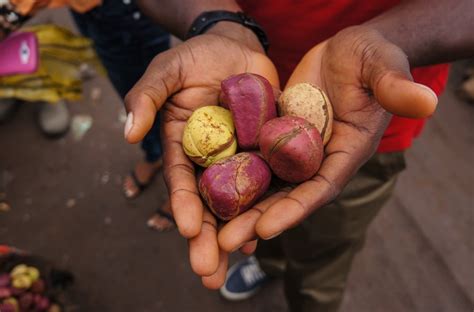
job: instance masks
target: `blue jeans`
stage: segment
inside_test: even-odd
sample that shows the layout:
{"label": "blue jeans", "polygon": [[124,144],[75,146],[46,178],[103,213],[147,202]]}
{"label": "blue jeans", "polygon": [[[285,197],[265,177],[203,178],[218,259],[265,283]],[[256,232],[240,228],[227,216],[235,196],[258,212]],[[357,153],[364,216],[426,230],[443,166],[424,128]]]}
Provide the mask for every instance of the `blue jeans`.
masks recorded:
{"label": "blue jeans", "polygon": [[[148,65],[155,55],[168,49],[170,40],[169,34],[162,30],[147,17],[141,13],[134,0],[129,1],[115,0],[104,0],[102,5],[88,12],[81,14],[71,11],[76,24],[83,35],[92,39],[97,53],[108,73],[109,78],[117,92],[123,98],[144,73]],[[160,119],[158,113],[152,128],[145,137],[141,146],[145,153],[146,161],[153,162],[159,159],[163,153],[160,138]]]}

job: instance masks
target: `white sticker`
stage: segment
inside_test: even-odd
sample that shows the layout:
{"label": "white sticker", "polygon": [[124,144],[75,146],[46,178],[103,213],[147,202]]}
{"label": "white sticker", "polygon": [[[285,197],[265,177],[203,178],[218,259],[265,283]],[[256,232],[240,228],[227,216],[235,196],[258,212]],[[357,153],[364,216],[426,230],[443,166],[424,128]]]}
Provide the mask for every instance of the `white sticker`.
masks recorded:
{"label": "white sticker", "polygon": [[22,64],[26,64],[29,63],[30,55],[30,49],[26,41],[22,41],[19,52],[20,60]]}

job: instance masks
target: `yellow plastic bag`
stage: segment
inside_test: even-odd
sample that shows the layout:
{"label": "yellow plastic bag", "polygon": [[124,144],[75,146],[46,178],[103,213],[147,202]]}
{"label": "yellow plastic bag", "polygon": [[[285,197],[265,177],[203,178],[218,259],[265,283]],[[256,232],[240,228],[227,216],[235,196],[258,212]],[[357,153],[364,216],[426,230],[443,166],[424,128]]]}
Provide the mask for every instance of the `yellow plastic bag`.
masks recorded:
{"label": "yellow plastic bag", "polygon": [[105,71],[97,57],[93,48],[92,42],[88,39],[74,34],[68,30],[55,25],[49,24],[25,27],[24,31],[34,32],[38,38],[40,52],[39,69],[33,74],[25,74],[0,77],[0,98],[15,98],[27,101],[44,101],[54,103],[62,99],[69,100],[77,100],[81,98],[82,92],[82,83],[80,75],[80,66],[83,64],[89,64],[99,73],[104,74]]}

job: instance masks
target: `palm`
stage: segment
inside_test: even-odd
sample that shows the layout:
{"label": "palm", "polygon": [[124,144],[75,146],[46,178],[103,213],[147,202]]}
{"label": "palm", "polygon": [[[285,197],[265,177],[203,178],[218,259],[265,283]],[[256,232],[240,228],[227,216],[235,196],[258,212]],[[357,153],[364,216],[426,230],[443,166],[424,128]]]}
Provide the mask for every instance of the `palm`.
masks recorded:
{"label": "palm", "polygon": [[[191,264],[195,272],[201,275],[209,275],[214,272],[223,257],[219,255],[216,231],[216,220],[203,205],[199,196],[193,165],[183,152],[182,145],[182,138],[185,125],[192,112],[199,107],[218,104],[221,81],[232,75],[245,72],[257,73],[267,78],[273,85],[278,86],[278,78],[273,64],[265,55],[253,51],[228,38],[211,35],[202,35],[186,42],[156,57],[150,65],[144,76],[127,97],[127,103],[137,106],[131,109],[134,113],[141,112],[140,122],[144,124],[134,137],[134,132],[126,138],[130,141],[138,141],[151,125],[157,109],[162,112],[163,130],[162,139],[165,151],[164,156],[164,174],[170,195],[172,211],[180,232],[184,236],[190,239],[190,250]],[[143,112],[147,106],[149,111]]]}
{"label": "palm", "polygon": [[334,199],[357,170],[374,153],[390,119],[390,115],[384,108],[392,108],[406,102],[410,103],[415,107],[424,105],[434,107],[429,95],[420,93],[415,84],[410,81],[409,67],[406,58],[400,49],[375,35],[362,31],[363,40],[358,41],[357,37],[350,34],[335,37],[318,45],[306,54],[293,73],[286,87],[302,82],[309,82],[322,87],[326,92],[333,106],[334,113],[333,134],[325,149],[325,157],[319,172],[311,179],[295,187],[286,187],[278,190],[274,194],[257,204],[250,210],[234,219],[224,226],[219,233],[219,245],[225,250],[230,251],[246,242],[258,237],[268,239],[298,224],[316,209]]}

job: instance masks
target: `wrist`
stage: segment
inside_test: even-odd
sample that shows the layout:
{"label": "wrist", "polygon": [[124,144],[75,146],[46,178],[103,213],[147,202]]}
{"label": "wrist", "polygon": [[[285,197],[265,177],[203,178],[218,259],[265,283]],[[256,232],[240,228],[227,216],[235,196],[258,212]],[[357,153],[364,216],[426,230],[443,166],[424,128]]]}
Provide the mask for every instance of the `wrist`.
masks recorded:
{"label": "wrist", "polygon": [[366,22],[366,25],[380,32],[384,38],[403,50],[408,57],[409,62],[412,67],[424,66],[452,61],[474,55],[474,38],[471,33],[474,26],[474,19],[471,18],[474,7],[471,0],[456,1],[455,7],[450,0],[429,1],[417,1],[402,1],[391,9]]}
{"label": "wrist", "polygon": [[217,35],[226,37],[234,40],[246,46],[250,49],[257,52],[265,53],[264,49],[258,38],[254,32],[250,29],[240,24],[234,22],[226,21],[220,21],[204,33]]}

